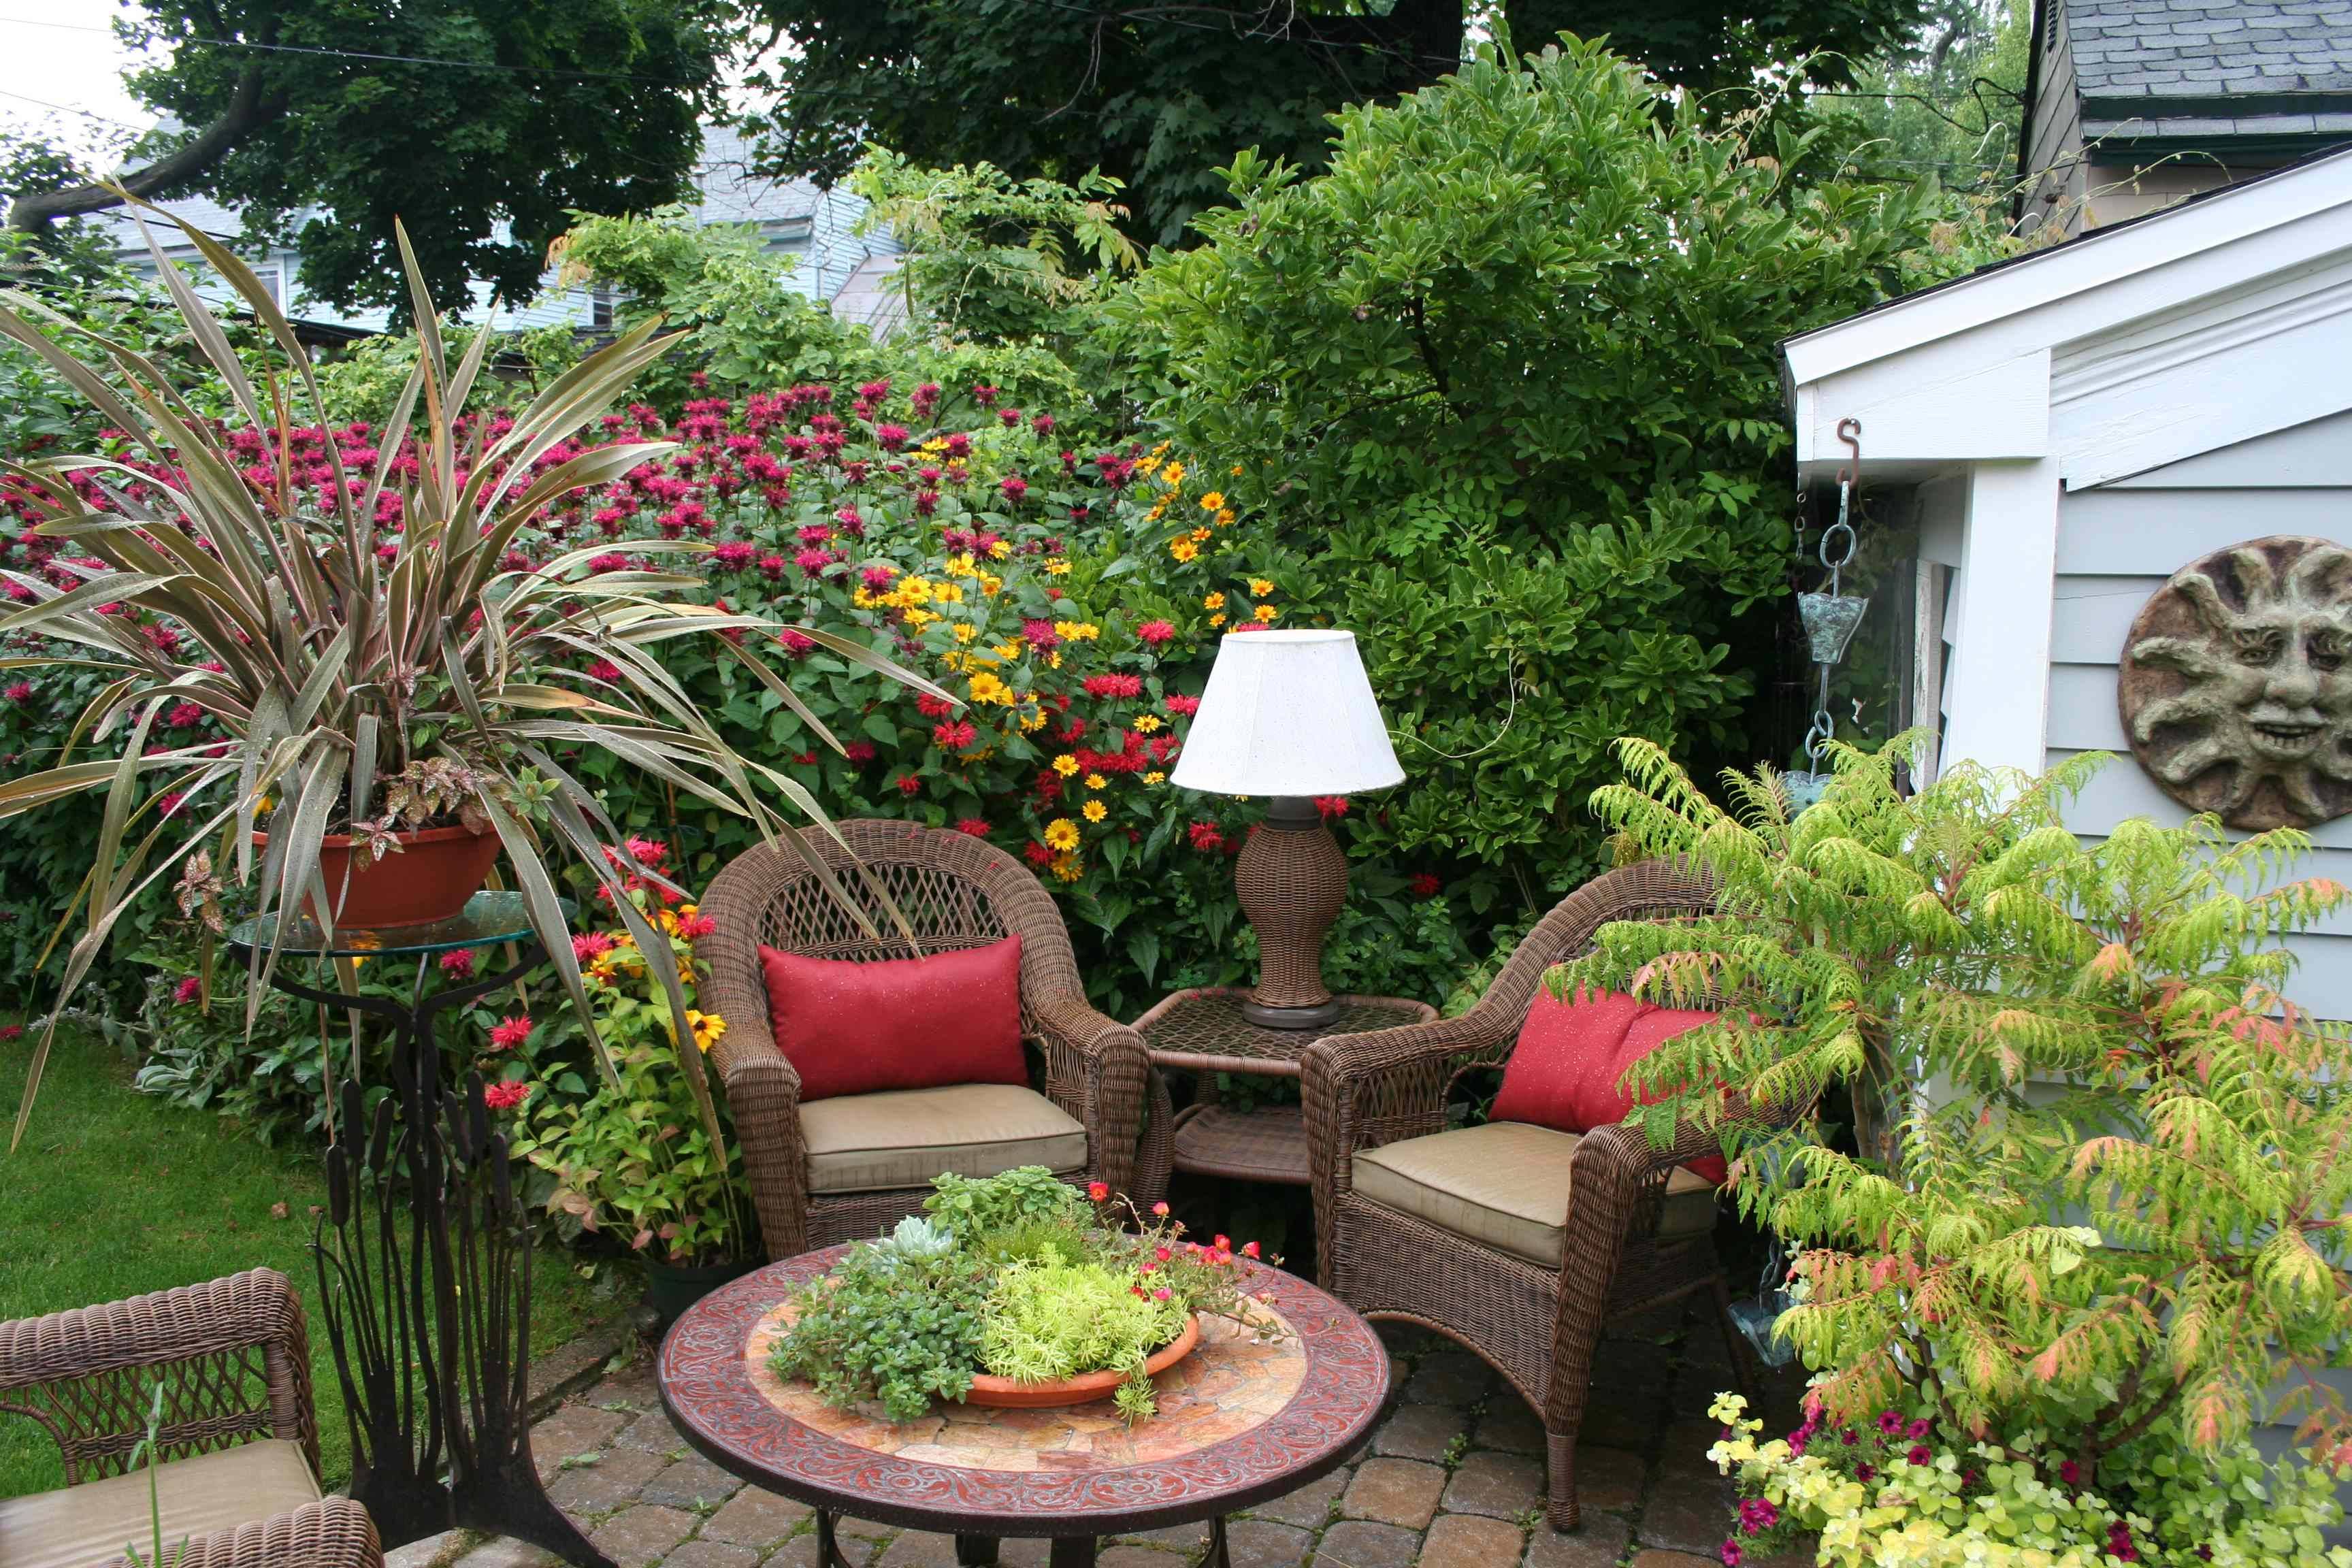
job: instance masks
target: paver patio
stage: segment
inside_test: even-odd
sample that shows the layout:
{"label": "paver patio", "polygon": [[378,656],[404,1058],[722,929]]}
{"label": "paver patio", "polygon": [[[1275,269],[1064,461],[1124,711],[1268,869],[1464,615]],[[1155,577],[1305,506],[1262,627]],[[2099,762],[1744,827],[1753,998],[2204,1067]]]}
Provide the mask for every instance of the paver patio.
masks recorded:
{"label": "paver patio", "polygon": [[[1442,1338],[1384,1324],[1400,1396],[1357,1463],[1234,1519],[1229,1536],[1234,1568],[1714,1568],[1730,1514],[1727,1485],[1703,1458],[1717,1431],[1704,1413],[1717,1391],[1729,1385],[1727,1354],[1706,1305],[1635,1323],[1603,1345],[1579,1458],[1586,1521],[1578,1532],[1560,1536],[1541,1523],[1542,1433],[1532,1414],[1484,1364]],[[807,1508],[742,1482],[690,1451],[661,1411],[648,1361],[642,1357],[578,1394],[534,1428],[534,1450],[553,1498],[622,1568],[808,1568],[814,1563],[814,1524]],[[947,1568],[955,1562],[951,1537],[845,1520],[841,1548],[858,1568]],[[391,1553],[390,1568],[538,1568],[555,1561],[532,1546],[450,1534]],[[1198,1558],[1205,1525],[1118,1538],[1102,1555],[1103,1568],[1179,1568]],[[1793,1426],[1801,1376],[1790,1369],[1766,1374],[1764,1408],[1770,1418]],[[1046,1542],[1006,1540],[1000,1560],[1014,1568],[1045,1563]],[[1782,1568],[1810,1556],[1757,1561],[1749,1568]]]}

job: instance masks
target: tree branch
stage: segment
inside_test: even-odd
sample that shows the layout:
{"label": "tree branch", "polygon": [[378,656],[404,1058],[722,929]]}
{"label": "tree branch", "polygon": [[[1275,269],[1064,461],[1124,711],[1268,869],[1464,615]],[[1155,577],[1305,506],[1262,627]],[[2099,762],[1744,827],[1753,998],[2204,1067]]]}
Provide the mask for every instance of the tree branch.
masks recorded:
{"label": "tree branch", "polygon": [[273,115],[262,100],[262,74],[258,67],[241,76],[221,117],[172,153],[111,184],[89,184],[51,192],[26,193],[10,206],[7,226],[17,231],[37,232],[57,219],[105,210],[121,205],[124,193],[142,198],[168,193],[193,181],[217,163],[247,133]]}

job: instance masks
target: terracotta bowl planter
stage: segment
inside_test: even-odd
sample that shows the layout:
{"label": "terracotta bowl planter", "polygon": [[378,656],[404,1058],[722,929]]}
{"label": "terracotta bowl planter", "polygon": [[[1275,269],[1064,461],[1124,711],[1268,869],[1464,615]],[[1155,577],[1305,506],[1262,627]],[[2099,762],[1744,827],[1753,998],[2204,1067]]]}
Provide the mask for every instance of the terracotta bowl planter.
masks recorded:
{"label": "terracotta bowl planter", "polygon": [[[1111,1396],[1126,1378],[1122,1372],[1106,1371],[1055,1382],[1027,1384],[988,1374],[976,1374],[963,1401],[968,1405],[1001,1408],[1048,1408],[1080,1405]],[[1154,1375],[1181,1360],[1197,1346],[1200,1337],[1198,1316],[1188,1319],[1179,1337],[1147,1359],[1146,1372]]]}
{"label": "terracotta bowl planter", "polygon": [[[457,917],[473,894],[481,890],[502,844],[496,833],[480,833],[461,826],[394,835],[401,851],[350,869],[355,837],[335,835],[321,837],[319,871],[329,900],[334,900],[336,930],[392,930],[432,924]],[[268,834],[255,833],[256,847],[267,848]]]}

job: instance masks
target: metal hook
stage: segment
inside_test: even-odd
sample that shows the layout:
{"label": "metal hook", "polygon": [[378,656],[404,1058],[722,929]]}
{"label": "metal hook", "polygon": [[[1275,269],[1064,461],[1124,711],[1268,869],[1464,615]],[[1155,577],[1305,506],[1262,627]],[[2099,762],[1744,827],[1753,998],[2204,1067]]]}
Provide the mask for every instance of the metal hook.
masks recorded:
{"label": "metal hook", "polygon": [[1858,482],[1861,456],[1860,436],[1863,426],[1858,417],[1847,416],[1840,420],[1836,427],[1836,438],[1849,447],[1850,457],[1838,471],[1837,479],[1842,485]]}

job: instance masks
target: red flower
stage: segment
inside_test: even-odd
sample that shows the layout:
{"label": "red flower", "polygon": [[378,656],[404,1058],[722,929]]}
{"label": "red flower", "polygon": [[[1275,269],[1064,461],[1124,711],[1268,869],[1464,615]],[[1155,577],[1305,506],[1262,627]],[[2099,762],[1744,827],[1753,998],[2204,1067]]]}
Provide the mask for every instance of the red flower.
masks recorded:
{"label": "red flower", "polygon": [[955,704],[949,700],[926,694],[918,694],[916,703],[919,712],[927,717],[942,718],[952,712]]}
{"label": "red flower", "polygon": [[1349,809],[1348,796],[1340,795],[1319,795],[1311,798],[1320,816],[1326,821],[1344,816]]}
{"label": "red flower", "polygon": [[197,1000],[202,993],[202,982],[199,976],[190,975],[181,979],[174,987],[173,994],[175,1005],[185,1005]]}
{"label": "red flower", "polygon": [[1195,822],[1187,826],[1190,841],[1193,849],[1205,853],[1218,853],[1225,847],[1225,839],[1215,824],[1207,822]]}
{"label": "red flower", "polygon": [[1059,645],[1060,638],[1050,620],[1032,619],[1023,622],[1022,637],[1039,651],[1051,651]]}
{"label": "red flower", "polygon": [[884,424],[877,426],[875,433],[877,444],[887,451],[898,451],[908,443],[908,432],[903,427],[894,424]]}
{"label": "red flower", "polygon": [[1929,1447],[1926,1444],[1914,1445],[1908,1451],[1906,1457],[1909,1463],[1915,1466],[1924,1466],[1929,1463],[1931,1457]]}
{"label": "red flower", "polygon": [[996,386],[985,384],[976,384],[971,390],[972,398],[982,407],[992,407],[999,395],[999,390]]}
{"label": "red flower", "polygon": [[1088,1183],[1087,1194],[1090,1201],[1099,1204],[1108,1201],[1110,1194],[1108,1184],[1099,1181]]}
{"label": "red flower", "polygon": [[489,1042],[493,1048],[503,1050],[515,1048],[527,1041],[534,1027],[532,1020],[526,1016],[509,1016],[489,1031]]}
{"label": "red flower", "polygon": [[1172,624],[1165,620],[1154,619],[1142,624],[1136,628],[1136,634],[1140,641],[1156,647],[1171,640],[1176,633]]}
{"label": "red flower", "polygon": [[445,974],[457,981],[468,980],[473,977],[475,960],[471,949],[459,948],[442,953],[438,961],[440,968]]}
{"label": "red flower", "polygon": [[976,728],[970,721],[951,722],[943,722],[935,726],[932,732],[936,745],[948,750],[961,750],[972,746],[977,741]]}
{"label": "red flower", "polygon": [[860,740],[848,742],[843,749],[843,757],[853,765],[861,765],[874,760],[878,752],[872,742]]}
{"label": "red flower", "polygon": [[19,680],[8,686],[0,695],[12,703],[22,705],[29,702],[34,695],[34,689],[29,681]]}
{"label": "red flower", "polygon": [[24,1026],[13,1024],[0,1026],[0,1042],[13,1041],[22,1037],[25,1032]]}
{"label": "red flower", "polygon": [[181,702],[173,706],[165,715],[165,724],[172,728],[189,728],[200,723],[205,716],[205,710],[194,702]]}
{"label": "red flower", "polygon": [[571,942],[576,962],[583,964],[614,949],[615,941],[607,933],[596,932],[574,936]]}
{"label": "red flower", "polygon": [[1254,1240],[1244,1244],[1241,1250],[1243,1255],[1254,1260],[1258,1259],[1261,1256],[1261,1247],[1259,1243]]}
{"label": "red flower", "polygon": [[1181,717],[1189,717],[1196,713],[1200,706],[1199,697],[1181,695],[1170,695],[1164,700],[1169,713]]}
{"label": "red flower", "polygon": [[1113,673],[1087,677],[1081,684],[1088,695],[1098,698],[1118,698],[1131,699],[1140,695],[1142,679],[1136,675]]}
{"label": "red flower", "polygon": [[1048,865],[1054,858],[1054,852],[1042,843],[1033,840],[1025,846],[1023,851],[1024,856],[1033,866],[1043,867]]}
{"label": "red flower", "polygon": [[496,1110],[510,1110],[520,1105],[531,1091],[531,1085],[518,1081],[502,1081],[486,1086],[484,1089],[484,1101],[488,1109]]}
{"label": "red flower", "polygon": [[982,818],[964,818],[957,821],[954,825],[956,831],[977,837],[985,837],[990,830],[989,824]]}
{"label": "red flower", "polygon": [[1029,488],[1026,479],[1016,474],[1006,476],[1000,483],[1000,489],[1007,500],[1017,503],[1025,498]]}
{"label": "red flower", "polygon": [[1442,887],[1441,879],[1435,875],[1426,872],[1414,875],[1411,879],[1410,886],[1415,897],[1423,899],[1432,898],[1438,894]]}
{"label": "red flower", "polygon": [[592,661],[588,672],[593,679],[608,683],[618,681],[623,673],[617,666],[609,661],[601,658]]}
{"label": "red flower", "polygon": [[919,794],[923,786],[919,777],[913,774],[905,774],[897,781],[897,786],[902,795],[912,796]]}

